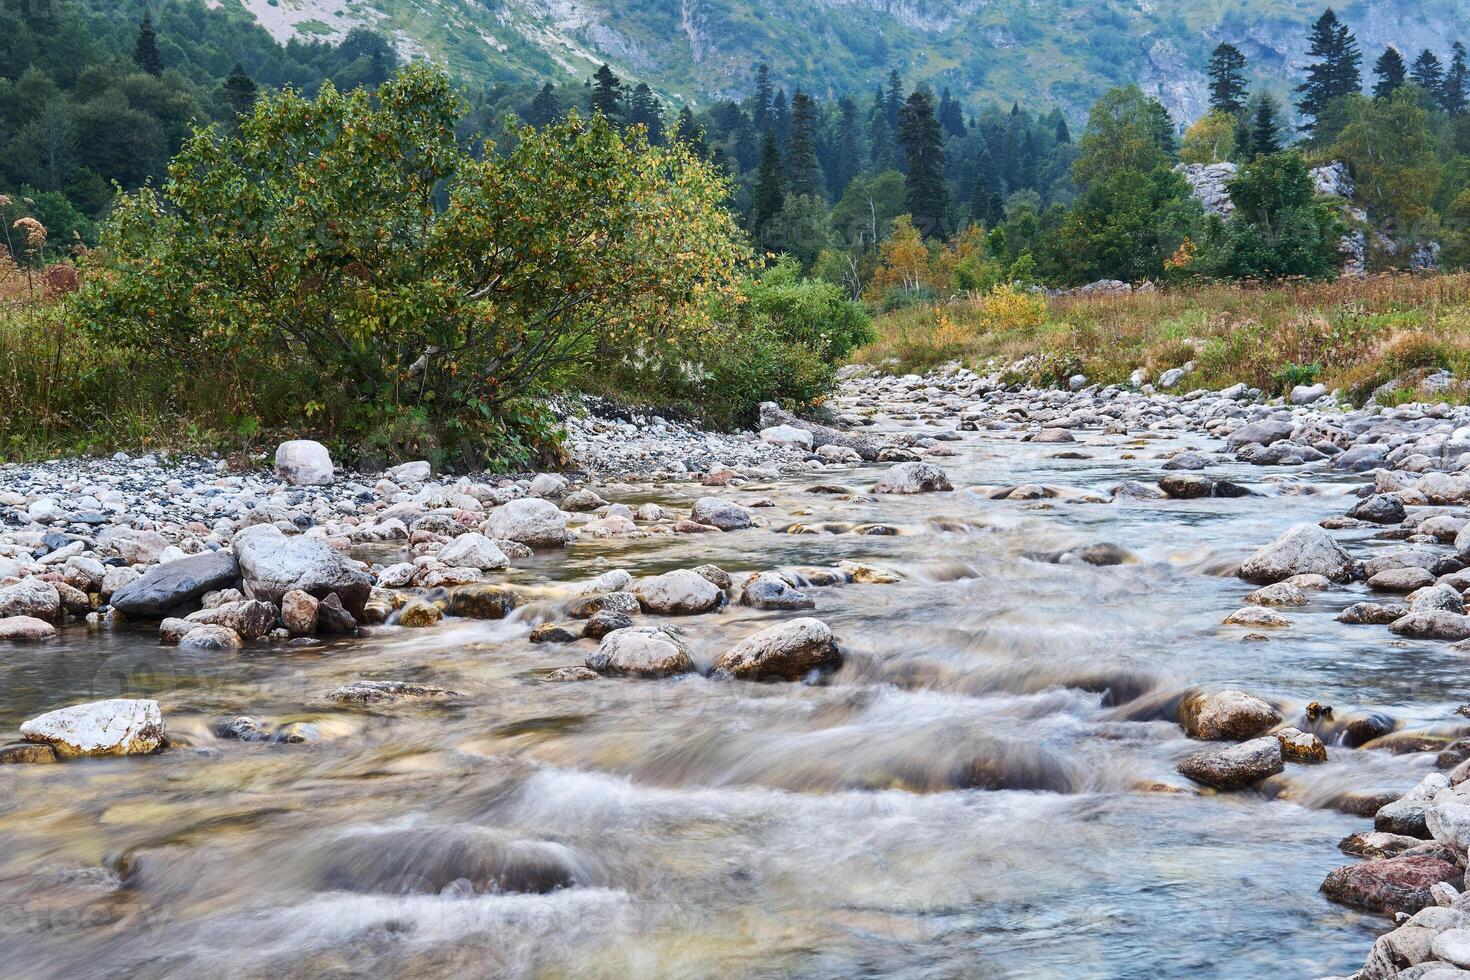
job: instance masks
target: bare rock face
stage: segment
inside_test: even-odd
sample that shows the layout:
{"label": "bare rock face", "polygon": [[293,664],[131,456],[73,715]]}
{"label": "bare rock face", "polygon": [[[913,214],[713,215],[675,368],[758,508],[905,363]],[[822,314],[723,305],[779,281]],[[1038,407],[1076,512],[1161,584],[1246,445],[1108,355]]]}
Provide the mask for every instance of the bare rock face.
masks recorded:
{"label": "bare rock face", "polygon": [[1281,722],[1282,716],[1272,705],[1260,698],[1239,690],[1226,690],[1213,693],[1200,693],[1189,696],[1180,704],[1180,723],[1188,737],[1209,741],[1240,741],[1253,738]]}
{"label": "bare rock face", "polygon": [[1301,574],[1319,574],[1335,582],[1345,582],[1351,575],[1352,559],[1325,530],[1313,524],[1297,524],[1245,561],[1239,572],[1240,577],[1255,584],[1270,585]]}
{"label": "bare rock face", "polygon": [[1429,888],[1440,882],[1448,882],[1459,887],[1463,880],[1463,872],[1454,864],[1440,857],[1429,855],[1404,855],[1338,868],[1329,873],[1321,887],[1322,892],[1331,900],[1350,907],[1372,911],[1414,913],[1434,903]]}
{"label": "bare rock face", "polygon": [[623,675],[656,678],[694,672],[694,663],[682,640],[666,630],[658,627],[639,626],[614,631],[603,638],[597,650],[586,658],[586,667],[604,675]]}
{"label": "bare rock face", "polygon": [[800,680],[813,671],[831,670],[840,666],[841,657],[829,627],[818,619],[802,618],[770,627],[747,638],[721,656],[714,666],[711,676],[755,680]]}
{"label": "bare rock face", "polygon": [[1265,736],[1224,749],[1202,752],[1191,755],[1178,765],[1178,771],[1190,779],[1216,789],[1229,791],[1243,788],[1267,776],[1283,771],[1284,765],[1281,743],[1275,737]]}
{"label": "bare rock face", "polygon": [[24,722],[19,729],[27,741],[48,744],[63,758],[95,756],[151,754],[162,748],[166,740],[165,727],[157,701],[140,699],[110,699],[57,709]]}
{"label": "bare rock face", "polygon": [[326,447],[312,440],[295,440],[281,443],[275,454],[275,468],[278,478],[293,485],[308,486],[320,486],[333,484],[335,472],[333,463]]}

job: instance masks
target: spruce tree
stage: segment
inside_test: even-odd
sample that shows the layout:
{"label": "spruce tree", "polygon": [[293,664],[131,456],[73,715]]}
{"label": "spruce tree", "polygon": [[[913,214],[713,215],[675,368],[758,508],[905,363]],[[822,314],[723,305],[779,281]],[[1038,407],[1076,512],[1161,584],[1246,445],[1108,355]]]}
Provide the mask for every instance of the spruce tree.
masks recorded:
{"label": "spruce tree", "polygon": [[1470,68],[1467,68],[1467,53],[1464,45],[1457,40],[1452,47],[1452,57],[1450,66],[1445,76],[1441,98],[1442,107],[1452,116],[1458,116],[1464,113],[1470,100]]}
{"label": "spruce tree", "polygon": [[768,66],[762,63],[757,70],[756,90],[752,100],[752,118],[755,129],[758,134],[764,135],[770,131],[772,124],[773,96],[774,95]]}
{"label": "spruce tree", "polygon": [[970,204],[972,222],[977,223],[988,229],[992,229],[1004,221],[1003,205],[1000,196],[992,191],[984,167],[982,167],[977,174]]}
{"label": "spruce tree", "polygon": [[1210,107],[1214,111],[1238,116],[1244,111],[1248,92],[1244,73],[1248,62],[1239,49],[1229,43],[1222,43],[1214,51],[1208,69],[1210,81]]}
{"label": "spruce tree", "polygon": [[1431,50],[1425,49],[1418,57],[1409,71],[1409,79],[1421,88],[1427,96],[1437,101],[1442,93],[1444,84],[1444,68],[1437,56]]}
{"label": "spruce tree", "polygon": [[257,95],[257,85],[237,62],[222,85],[225,102],[230,111],[230,123],[232,129],[237,129],[240,120],[252,111]]}
{"label": "spruce tree", "polygon": [[1232,159],[1237,161],[1248,162],[1254,158],[1254,152],[1252,135],[1254,114],[1243,113],[1236,117],[1235,134],[1235,145]]}
{"label": "spruce tree", "polygon": [[1258,102],[1251,131],[1251,156],[1262,156],[1275,154],[1283,149],[1281,138],[1279,112],[1275,99],[1268,95],[1263,95]]}
{"label": "spruce tree", "polygon": [[638,83],[628,104],[627,121],[628,126],[641,125],[645,127],[650,145],[663,145],[665,138],[662,105],[646,83]]}
{"label": "spruce tree", "polygon": [[675,121],[672,133],[672,139],[687,146],[694,153],[701,158],[707,160],[711,158],[711,151],[702,128],[698,124],[688,105],[682,107]]}
{"label": "spruce tree", "polygon": [[1316,130],[1317,119],[1335,100],[1361,91],[1361,54],[1356,40],[1347,27],[1340,22],[1332,9],[1328,8],[1315,24],[1310,36],[1310,56],[1318,60],[1309,65],[1307,80],[1297,88],[1301,96],[1298,107],[1307,120],[1301,128],[1315,138],[1320,135]]}
{"label": "spruce tree", "polygon": [[798,89],[792,99],[790,136],[786,154],[787,186],[792,196],[818,196],[821,191],[821,171],[816,149],[817,112],[815,103],[810,96]]}
{"label": "spruce tree", "polygon": [[1058,119],[1055,130],[1054,141],[1057,145],[1067,145],[1071,143],[1071,133],[1064,117]]}
{"label": "spruce tree", "polygon": [[773,134],[767,132],[764,142],[753,197],[749,229],[759,242],[767,225],[784,207],[785,199],[782,165],[779,147]]}
{"label": "spruce tree", "polygon": [[161,76],[163,68],[157,45],[157,38],[150,12],[145,8],[143,18],[139,25],[133,58],[137,66],[143,71],[154,76]]}
{"label": "spruce tree", "polygon": [[523,116],[530,125],[540,128],[555,124],[562,118],[563,108],[554,85],[550,83],[546,83],[531,102]]}
{"label": "spruce tree", "polygon": [[864,167],[862,138],[859,130],[858,107],[852,98],[844,96],[839,105],[838,136],[834,164],[831,174],[830,192],[833,199],[838,198]]}
{"label": "spruce tree", "polygon": [[869,122],[869,144],[872,169],[876,172],[904,169],[900,163],[896,133],[894,129],[889,125],[884,97],[880,91],[875,98]]}
{"label": "spruce tree", "polygon": [[790,117],[787,96],[783,88],[776,92],[772,107],[770,132],[776,137],[779,145],[785,145],[789,139]]}
{"label": "spruce tree", "polygon": [[594,111],[599,112],[610,121],[616,122],[621,121],[623,106],[622,83],[605,62],[593,76],[591,101]]}
{"label": "spruce tree", "polygon": [[962,109],[958,101],[952,98],[950,91],[947,87],[942,94],[939,113],[939,121],[942,129],[948,136],[963,137],[966,132]]}
{"label": "spruce tree", "polygon": [[945,174],[942,135],[929,94],[920,90],[914,92],[906,102],[900,116],[900,138],[905,150],[907,164],[905,204],[916,225],[926,236],[945,236],[948,219],[949,200]]}
{"label": "spruce tree", "polygon": [[888,87],[885,98],[885,109],[889,126],[894,133],[898,133],[900,126],[900,113],[904,104],[901,78],[896,68],[890,71]]}
{"label": "spruce tree", "polygon": [[1404,60],[1396,48],[1389,46],[1375,63],[1374,72],[1378,79],[1373,91],[1375,97],[1386,98],[1405,83],[1407,69]]}

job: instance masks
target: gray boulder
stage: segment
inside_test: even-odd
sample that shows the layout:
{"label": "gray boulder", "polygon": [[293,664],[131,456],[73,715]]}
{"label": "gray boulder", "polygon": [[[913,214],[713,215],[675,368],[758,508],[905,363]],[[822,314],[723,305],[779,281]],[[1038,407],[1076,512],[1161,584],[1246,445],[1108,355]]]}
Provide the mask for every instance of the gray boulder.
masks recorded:
{"label": "gray boulder", "polygon": [[338,596],[343,607],[355,618],[360,617],[374,581],[345,555],[337,551],[318,538],[285,535],[272,525],[257,525],[239,532],[233,540],[246,593],[253,598],[279,604],[288,592],[299,590],[322,600],[333,594]]}
{"label": "gray boulder", "polygon": [[841,656],[830,630],[822,621],[812,618],[804,618],[766,628],[742,641],[719,658],[712,671],[712,677],[757,680],[799,680],[814,671],[832,670],[840,666]]}
{"label": "gray boulder", "polygon": [[1351,558],[1326,531],[1314,524],[1297,524],[1244,562],[1239,571],[1240,577],[1255,584],[1272,584],[1300,574],[1319,574],[1335,582],[1345,582],[1351,575],[1353,564]]}
{"label": "gray boulder", "polygon": [[173,561],[154,566],[137,579],[113,593],[110,601],[113,607],[126,616],[139,619],[159,619],[178,607],[196,600],[208,592],[233,586],[240,575],[236,557],[229,552],[204,552]]}
{"label": "gray boulder", "polygon": [[697,523],[716,527],[723,531],[729,531],[753,527],[752,515],[744,507],[718,497],[702,497],[694,503],[691,513],[691,519]]}
{"label": "gray boulder", "polygon": [[600,674],[648,677],[665,677],[694,671],[694,663],[682,641],[663,628],[642,626],[616,630],[603,637],[597,650],[586,658],[586,667]]}
{"label": "gray boulder", "polygon": [[1281,743],[1275,737],[1265,736],[1224,749],[1196,753],[1188,757],[1178,765],[1177,770],[1190,779],[1219,790],[1234,790],[1243,788],[1263,778],[1283,771],[1284,766]]}
{"label": "gray boulder", "polygon": [[294,440],[280,444],[275,455],[275,468],[278,478],[293,485],[330,485],[334,480],[334,466],[326,446],[311,440]]}

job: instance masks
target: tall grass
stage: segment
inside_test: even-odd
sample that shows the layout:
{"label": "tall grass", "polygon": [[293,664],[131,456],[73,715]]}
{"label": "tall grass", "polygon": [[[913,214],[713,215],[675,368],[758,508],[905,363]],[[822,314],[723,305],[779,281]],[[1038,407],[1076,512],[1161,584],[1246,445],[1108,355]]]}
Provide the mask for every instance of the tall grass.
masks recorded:
{"label": "tall grass", "polygon": [[1195,367],[1183,383],[1193,387],[1221,387],[1242,381],[1276,394],[1305,381],[1318,380],[1360,399],[1407,370],[1444,368],[1470,378],[1470,273],[1429,277],[1381,276],[1324,283],[1294,282],[1269,285],[1214,284],[1113,296],[1046,298],[1044,316],[988,317],[986,297],[962,296],[935,307],[903,310],[877,318],[878,341],[858,354],[858,361],[901,372],[920,371],[954,360],[982,370],[1027,360],[1021,374],[1038,383],[1060,383],[1078,372],[1099,383],[1124,383],[1136,368],[1145,368],[1153,376],[1192,361]]}

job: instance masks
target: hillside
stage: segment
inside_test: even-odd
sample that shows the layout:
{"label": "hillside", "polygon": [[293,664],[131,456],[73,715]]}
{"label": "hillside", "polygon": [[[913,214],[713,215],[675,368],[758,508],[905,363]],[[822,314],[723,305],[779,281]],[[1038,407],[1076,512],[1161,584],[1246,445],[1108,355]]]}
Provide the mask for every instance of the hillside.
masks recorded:
{"label": "hillside", "polygon": [[[645,80],[673,98],[696,102],[747,92],[755,63],[768,62],[782,83],[825,93],[869,88],[877,75],[896,64],[908,77],[950,87],[973,105],[987,99],[1041,101],[1080,115],[1111,84],[1139,81],[1183,118],[1197,115],[1205,99],[1200,69],[1214,44],[1227,39],[1244,50],[1260,75],[1277,85],[1303,63],[1307,26],[1322,11],[1322,0],[1214,0],[1178,5],[1130,0],[638,0],[241,0],[275,37],[338,38],[358,23],[390,32],[403,53],[426,53],[470,78],[486,82],[510,78],[583,76],[604,59],[623,75]],[[1455,24],[1458,5],[1451,0],[1356,0],[1338,8],[1371,57],[1390,42],[1410,54],[1428,46],[1443,52],[1451,44],[1444,25]]]}

